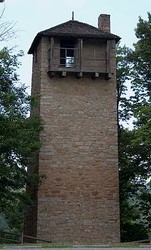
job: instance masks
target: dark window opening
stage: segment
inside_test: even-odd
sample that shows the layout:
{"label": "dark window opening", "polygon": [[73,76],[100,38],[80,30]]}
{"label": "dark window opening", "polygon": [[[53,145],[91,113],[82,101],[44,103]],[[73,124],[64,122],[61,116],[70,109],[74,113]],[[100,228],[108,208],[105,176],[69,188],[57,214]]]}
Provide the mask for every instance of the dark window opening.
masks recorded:
{"label": "dark window opening", "polygon": [[69,40],[61,40],[60,45],[60,64],[61,66],[69,68],[70,67],[74,67],[75,61],[74,55],[75,41],[70,39],[71,40],[67,39]]}

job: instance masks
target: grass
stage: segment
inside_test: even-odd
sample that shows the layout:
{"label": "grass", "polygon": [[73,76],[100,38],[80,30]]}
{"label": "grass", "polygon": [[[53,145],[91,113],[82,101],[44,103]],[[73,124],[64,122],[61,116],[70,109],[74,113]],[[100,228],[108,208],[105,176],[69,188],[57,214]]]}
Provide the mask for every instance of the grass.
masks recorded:
{"label": "grass", "polygon": [[12,245],[13,249],[15,246],[34,246],[39,248],[37,249],[44,248],[70,248],[74,247],[74,248],[78,247],[80,248],[84,247],[89,248],[98,248],[96,247],[102,248],[100,247],[106,248],[104,247],[108,248],[112,247],[113,248],[124,248],[136,248],[145,247],[146,245],[147,249],[149,246],[151,249],[151,243],[132,243],[127,242],[123,243],[112,243],[104,244],[80,244],[62,243],[47,243],[27,244],[0,244],[0,249],[3,249],[3,247],[11,247]]}

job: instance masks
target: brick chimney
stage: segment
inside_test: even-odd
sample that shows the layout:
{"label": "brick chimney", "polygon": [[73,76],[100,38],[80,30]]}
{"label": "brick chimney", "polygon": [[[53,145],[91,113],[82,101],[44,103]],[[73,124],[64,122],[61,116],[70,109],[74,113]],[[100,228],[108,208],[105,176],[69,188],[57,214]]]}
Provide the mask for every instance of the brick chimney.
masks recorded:
{"label": "brick chimney", "polygon": [[110,15],[106,14],[101,14],[98,18],[98,27],[101,31],[110,32]]}

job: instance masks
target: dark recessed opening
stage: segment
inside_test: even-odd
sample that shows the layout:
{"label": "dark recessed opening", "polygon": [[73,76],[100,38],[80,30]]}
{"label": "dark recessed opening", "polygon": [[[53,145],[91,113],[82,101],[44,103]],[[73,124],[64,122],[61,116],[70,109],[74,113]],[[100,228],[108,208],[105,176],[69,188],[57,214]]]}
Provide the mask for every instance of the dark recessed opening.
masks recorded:
{"label": "dark recessed opening", "polygon": [[75,40],[71,39],[65,39],[60,41],[60,66],[68,68],[69,67],[74,67],[75,62],[74,53],[75,44]]}

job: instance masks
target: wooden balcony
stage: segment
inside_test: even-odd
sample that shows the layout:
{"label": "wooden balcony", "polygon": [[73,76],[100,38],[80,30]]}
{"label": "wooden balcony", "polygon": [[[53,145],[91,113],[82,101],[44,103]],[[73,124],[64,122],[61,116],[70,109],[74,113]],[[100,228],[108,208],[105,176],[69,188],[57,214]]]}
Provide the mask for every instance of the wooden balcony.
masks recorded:
{"label": "wooden balcony", "polygon": [[112,72],[110,72],[110,65],[109,67],[110,62],[107,57],[105,52],[98,51],[97,49],[87,49],[87,48],[82,50],[78,48],[66,48],[54,47],[48,50],[48,74],[52,77],[57,74],[58,74],[63,77],[67,76],[68,75],[74,75],[77,77],[83,77],[84,74],[90,74],[93,78],[97,78],[103,76],[107,79],[110,79],[112,76]]}

